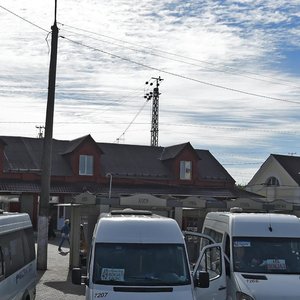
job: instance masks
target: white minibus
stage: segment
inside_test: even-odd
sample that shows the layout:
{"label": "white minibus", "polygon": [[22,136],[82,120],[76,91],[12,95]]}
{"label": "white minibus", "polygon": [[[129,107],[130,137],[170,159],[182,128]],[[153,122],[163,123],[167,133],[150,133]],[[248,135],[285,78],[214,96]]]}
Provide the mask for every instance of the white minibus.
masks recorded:
{"label": "white minibus", "polygon": [[[83,279],[86,288],[86,300],[102,298],[109,300],[190,300],[211,299],[205,295],[210,294],[215,296],[227,294],[225,290],[216,290],[214,283],[223,280],[224,284],[226,279],[224,263],[220,245],[208,245],[199,256],[203,258],[191,273],[184,236],[175,220],[153,214],[149,211],[141,211],[127,209],[119,211],[113,211],[100,217],[95,227],[91,245],[86,277],[82,276],[81,269],[74,269],[72,275],[72,282],[80,285]],[[208,271],[207,264],[213,265],[213,273]],[[216,280],[209,287],[209,279],[213,276]]]}
{"label": "white minibus", "polygon": [[28,214],[6,213],[0,210],[0,300],[31,300],[35,299],[36,291],[36,283],[37,279],[36,272],[35,245],[32,225]]}
{"label": "white minibus", "polygon": [[202,232],[212,237],[215,242],[221,243],[224,250],[227,279],[227,300],[280,300],[284,299],[293,300],[300,300],[300,221],[296,216],[290,215],[271,213],[244,213],[239,210],[235,209],[236,212],[211,212],[207,214],[204,222]]}

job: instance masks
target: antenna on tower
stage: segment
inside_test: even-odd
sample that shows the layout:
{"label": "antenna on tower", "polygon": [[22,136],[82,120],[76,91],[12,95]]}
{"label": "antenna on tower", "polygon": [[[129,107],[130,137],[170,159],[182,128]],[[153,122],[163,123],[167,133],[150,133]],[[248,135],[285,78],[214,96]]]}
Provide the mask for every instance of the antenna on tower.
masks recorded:
{"label": "antenna on tower", "polygon": [[45,126],[35,126],[38,130],[38,136],[37,137],[41,139],[45,138],[44,137],[44,133],[43,131],[45,128]]}
{"label": "antenna on tower", "polygon": [[150,145],[153,146],[158,146],[158,133],[159,129],[158,125],[159,125],[158,119],[159,113],[159,94],[160,96],[159,88],[160,82],[164,80],[160,77],[160,76],[158,78],[152,77],[151,80],[155,81],[153,82],[148,81],[144,84],[152,86],[155,82],[155,88],[154,86],[153,91],[145,94],[144,96],[149,102],[152,98],[152,112],[151,133],[151,140]]}

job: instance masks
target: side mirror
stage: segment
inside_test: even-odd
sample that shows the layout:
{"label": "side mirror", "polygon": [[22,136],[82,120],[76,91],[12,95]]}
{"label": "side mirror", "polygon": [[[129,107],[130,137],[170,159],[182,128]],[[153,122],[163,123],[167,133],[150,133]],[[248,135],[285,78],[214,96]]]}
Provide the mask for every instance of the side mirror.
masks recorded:
{"label": "side mirror", "polygon": [[194,280],[194,284],[196,287],[203,288],[208,288],[209,286],[209,273],[204,271],[197,271],[195,275],[196,275],[196,278]]}
{"label": "side mirror", "polygon": [[87,278],[86,276],[82,276],[82,270],[79,268],[73,268],[72,271],[72,283],[76,285],[88,284],[87,283]]}

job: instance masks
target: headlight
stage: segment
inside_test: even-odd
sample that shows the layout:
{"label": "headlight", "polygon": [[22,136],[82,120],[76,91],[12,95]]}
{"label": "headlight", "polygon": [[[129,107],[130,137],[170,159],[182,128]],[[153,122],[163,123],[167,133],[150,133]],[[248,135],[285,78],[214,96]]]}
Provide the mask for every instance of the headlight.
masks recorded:
{"label": "headlight", "polygon": [[244,293],[240,292],[236,292],[236,299],[239,300],[255,300],[255,299],[248,295]]}

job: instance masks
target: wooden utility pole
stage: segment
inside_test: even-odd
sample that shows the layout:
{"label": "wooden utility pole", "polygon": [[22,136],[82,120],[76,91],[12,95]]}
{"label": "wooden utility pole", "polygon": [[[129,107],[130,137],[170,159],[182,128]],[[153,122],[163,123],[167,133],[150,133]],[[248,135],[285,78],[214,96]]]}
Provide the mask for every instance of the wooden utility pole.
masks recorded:
{"label": "wooden utility pole", "polygon": [[45,133],[41,166],[42,166],[41,183],[41,189],[39,207],[38,228],[37,251],[37,270],[47,270],[47,264],[48,230],[49,205],[51,172],[52,150],[53,121],[54,110],[55,94],[56,73],[57,57],[58,29],[56,21],[57,5],[57,0],[55,0],[55,8],[54,23],[52,27],[51,50],[48,85],[48,93],[45,128]]}

